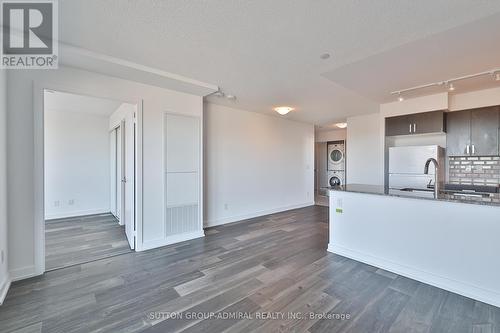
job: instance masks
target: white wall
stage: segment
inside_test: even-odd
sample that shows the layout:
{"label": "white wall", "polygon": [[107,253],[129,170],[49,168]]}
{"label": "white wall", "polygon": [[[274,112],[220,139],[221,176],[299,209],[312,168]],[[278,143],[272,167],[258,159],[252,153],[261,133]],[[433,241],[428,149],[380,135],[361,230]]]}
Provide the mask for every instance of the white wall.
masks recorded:
{"label": "white wall", "polygon": [[321,131],[316,131],[315,134],[315,141],[318,142],[338,141],[342,140],[346,140],[347,133],[347,129],[337,129],[339,130]]}
{"label": "white wall", "polygon": [[121,101],[134,103],[138,100],[143,100],[144,119],[143,124],[143,243],[155,241],[159,244],[165,239],[164,198],[164,187],[162,182],[163,166],[163,115],[167,110],[201,117],[203,106],[201,97],[187,94],[71,68],[61,67],[57,70],[40,71],[34,70],[13,71],[9,72],[8,124],[8,143],[7,155],[8,167],[9,219],[9,263],[11,275],[17,279],[37,274],[35,263],[35,204],[34,199],[35,181],[33,171],[35,163],[33,93],[33,81],[36,87],[47,87],[55,90],[68,91],[92,96],[109,98]]}
{"label": "white wall", "polygon": [[59,218],[92,214],[105,213],[110,211],[110,154],[108,124],[108,117],[89,113],[55,110],[45,110],[45,195],[45,219]]}
{"label": "white wall", "polygon": [[6,162],[7,158],[6,143],[6,128],[7,117],[6,119],[7,107],[6,103],[7,95],[7,72],[0,69],[0,304],[2,303],[8,288],[9,283],[9,279],[7,263],[7,259],[8,255],[7,250],[7,196]]}
{"label": "white wall", "polygon": [[205,197],[205,224],[209,226],[236,221],[245,218],[262,215],[272,212],[313,204],[314,178],[314,129],[312,125],[212,104],[205,104],[205,176],[206,180]]}
{"label": "white wall", "polygon": [[365,115],[352,117],[348,118],[346,154],[347,179],[349,184],[363,184],[384,185],[383,159],[384,154],[383,143],[381,139],[381,125],[379,113]]}

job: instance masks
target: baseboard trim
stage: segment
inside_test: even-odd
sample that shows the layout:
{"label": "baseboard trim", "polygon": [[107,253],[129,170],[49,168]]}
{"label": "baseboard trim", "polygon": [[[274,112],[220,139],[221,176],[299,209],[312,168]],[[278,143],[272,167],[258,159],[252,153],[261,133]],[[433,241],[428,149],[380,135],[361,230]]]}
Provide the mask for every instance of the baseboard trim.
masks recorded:
{"label": "baseboard trim", "polygon": [[232,223],[244,220],[258,217],[266,215],[273,214],[285,211],[307,207],[315,205],[316,204],[313,201],[300,204],[287,206],[266,210],[259,211],[257,212],[228,217],[214,220],[209,220],[205,221],[204,225],[206,228],[211,227]]}
{"label": "baseboard trim", "polygon": [[9,274],[8,271],[6,277],[4,280],[0,285],[0,306],[2,305],[6,297],[11,284],[11,279]]}
{"label": "baseboard trim", "polygon": [[109,214],[111,210],[107,209],[97,209],[93,210],[87,210],[68,212],[63,213],[59,214],[49,214],[45,216],[45,220],[51,220],[67,218],[74,217],[79,217],[88,215]]}
{"label": "baseboard trim", "polygon": [[177,243],[194,239],[203,237],[206,235],[202,229],[201,231],[191,232],[173,236],[167,237],[163,239],[154,240],[143,242],[141,249],[137,252],[148,250],[165,246]]}
{"label": "baseboard trim", "polygon": [[10,275],[12,282],[29,278],[40,275],[42,274],[37,273],[36,267],[34,265],[32,266],[28,266],[10,270]]}
{"label": "baseboard trim", "polygon": [[475,286],[465,282],[452,279],[412,267],[397,263],[375,256],[350,249],[338,245],[328,244],[328,251],[348,258],[374,266],[427,284],[473,299],[498,307],[500,307],[500,293]]}

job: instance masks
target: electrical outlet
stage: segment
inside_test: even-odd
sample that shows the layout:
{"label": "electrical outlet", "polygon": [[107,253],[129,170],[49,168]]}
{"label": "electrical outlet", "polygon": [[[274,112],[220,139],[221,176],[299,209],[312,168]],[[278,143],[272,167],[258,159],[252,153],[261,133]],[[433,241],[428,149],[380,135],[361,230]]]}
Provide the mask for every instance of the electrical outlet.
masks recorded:
{"label": "electrical outlet", "polygon": [[68,201],[68,205],[74,205],[75,201],[76,200],[72,199]]}
{"label": "electrical outlet", "polygon": [[54,207],[59,207],[60,205],[60,201],[54,201]]}

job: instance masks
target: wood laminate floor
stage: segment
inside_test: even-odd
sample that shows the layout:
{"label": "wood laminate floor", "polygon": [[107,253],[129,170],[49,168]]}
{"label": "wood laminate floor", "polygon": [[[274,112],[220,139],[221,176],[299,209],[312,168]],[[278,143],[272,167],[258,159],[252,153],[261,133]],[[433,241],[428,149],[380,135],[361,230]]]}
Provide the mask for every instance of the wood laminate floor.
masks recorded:
{"label": "wood laminate floor", "polygon": [[101,214],[80,217],[76,217],[46,221],[45,228],[45,244],[46,270],[50,270],[80,264],[121,254],[132,252],[130,248],[125,234],[124,227],[119,225],[117,220],[112,214]]}
{"label": "wood laminate floor", "polygon": [[[208,229],[206,237],[140,253],[130,253],[49,272],[42,276],[14,283],[0,311],[0,332],[6,332],[215,332],[395,332],[500,332],[500,309],[327,252],[328,226],[328,207],[313,206]],[[178,313],[177,318],[166,319],[170,313]],[[331,317],[309,317],[309,313]],[[283,312],[284,318],[273,313]],[[274,319],[263,317],[273,315]]]}

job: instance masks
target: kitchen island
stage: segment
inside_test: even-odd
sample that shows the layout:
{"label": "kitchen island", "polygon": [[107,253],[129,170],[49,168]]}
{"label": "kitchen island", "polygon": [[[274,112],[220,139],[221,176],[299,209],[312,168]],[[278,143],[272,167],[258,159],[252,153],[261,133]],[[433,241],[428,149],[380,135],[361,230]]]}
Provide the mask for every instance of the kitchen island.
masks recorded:
{"label": "kitchen island", "polygon": [[496,306],[500,306],[500,206],[495,197],[491,200],[471,199],[459,199],[447,193],[440,193],[438,198],[420,198],[390,195],[380,186],[353,184],[329,189],[330,193],[330,222],[328,251],[356,260]]}

